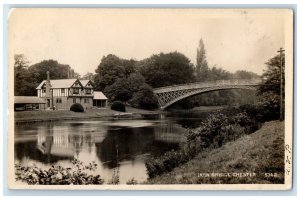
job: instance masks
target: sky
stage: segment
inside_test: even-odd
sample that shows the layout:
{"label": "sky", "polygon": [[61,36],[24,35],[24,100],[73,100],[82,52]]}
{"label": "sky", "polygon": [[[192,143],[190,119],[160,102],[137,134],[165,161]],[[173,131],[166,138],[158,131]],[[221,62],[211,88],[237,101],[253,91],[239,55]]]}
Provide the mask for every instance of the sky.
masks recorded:
{"label": "sky", "polygon": [[13,54],[24,54],[31,65],[47,59],[53,59],[63,64],[68,64],[81,75],[90,72],[94,73],[103,56],[114,54],[122,58],[140,60],[161,52],[168,53],[174,51],[181,52],[195,64],[196,60],[196,53],[199,41],[202,37],[205,46],[207,61],[210,67],[216,66],[228,71],[245,70],[261,74],[266,67],[264,63],[269,59],[276,55],[280,47],[285,47],[285,37],[286,15],[291,13],[287,10],[274,9],[270,10],[262,9],[258,10],[222,9],[111,9],[70,9],[57,8],[53,9],[45,8],[19,8],[11,11],[8,22],[9,34],[9,64],[13,67]]}

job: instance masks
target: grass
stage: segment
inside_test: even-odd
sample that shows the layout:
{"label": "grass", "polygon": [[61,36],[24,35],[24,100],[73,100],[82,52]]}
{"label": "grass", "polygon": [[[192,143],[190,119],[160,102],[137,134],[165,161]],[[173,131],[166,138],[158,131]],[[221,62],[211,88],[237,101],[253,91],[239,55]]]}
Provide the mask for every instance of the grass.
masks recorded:
{"label": "grass", "polygon": [[[275,183],[284,183],[284,122],[274,121],[265,123],[261,129],[250,135],[246,135],[232,142],[229,142],[220,148],[203,151],[190,161],[176,168],[171,172],[158,176],[152,179],[148,180],[147,184],[216,184],[227,183],[231,184],[244,183],[258,183],[262,184]],[[226,173],[230,173],[231,177],[226,177]],[[214,175],[218,175],[218,177],[211,177]],[[252,173],[250,174],[240,174],[242,173]],[[222,173],[220,174],[212,174],[214,173]]]}
{"label": "grass", "polygon": [[[119,113],[124,113],[124,112],[115,111],[110,109],[111,108],[101,108],[99,109],[89,109],[82,113],[70,111],[68,110],[46,110],[28,111],[24,111],[14,112],[15,121],[30,120],[39,120],[56,119],[73,118],[78,119],[82,118],[105,117],[112,117],[114,114]],[[125,113],[129,113],[146,114],[157,113],[157,111],[149,111],[130,107],[126,107],[126,111]]]}

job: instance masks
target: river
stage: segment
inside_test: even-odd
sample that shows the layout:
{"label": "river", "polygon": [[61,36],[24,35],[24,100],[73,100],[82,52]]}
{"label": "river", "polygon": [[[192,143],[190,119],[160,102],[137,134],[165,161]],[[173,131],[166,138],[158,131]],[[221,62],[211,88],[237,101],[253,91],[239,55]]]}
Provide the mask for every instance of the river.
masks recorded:
{"label": "river", "polygon": [[177,149],[180,141],[184,140],[185,128],[197,126],[208,113],[200,112],[202,113],[175,113],[161,114],[155,119],[124,119],[120,120],[108,119],[100,119],[49,122],[15,125],[15,162],[27,166],[35,165],[44,169],[48,169],[52,165],[60,165],[64,167],[70,167],[72,159],[77,158],[85,164],[95,161],[98,166],[94,173],[99,174],[104,178],[106,182],[110,180],[117,168],[119,172],[120,183],[124,184],[129,180],[133,178],[140,183],[148,179],[145,164],[146,159],[153,156],[158,156],[172,149]]}

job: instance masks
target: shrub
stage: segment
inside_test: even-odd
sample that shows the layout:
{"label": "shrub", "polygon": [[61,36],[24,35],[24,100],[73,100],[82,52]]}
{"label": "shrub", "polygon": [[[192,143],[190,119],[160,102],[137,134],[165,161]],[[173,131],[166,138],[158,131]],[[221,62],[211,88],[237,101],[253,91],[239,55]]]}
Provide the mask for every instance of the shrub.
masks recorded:
{"label": "shrub", "polygon": [[104,182],[100,175],[93,175],[86,173],[89,171],[96,171],[97,165],[95,162],[89,163],[89,165],[84,166],[83,163],[76,159],[72,162],[74,167],[70,168],[66,168],[59,166],[53,166],[47,170],[42,169],[35,166],[27,166],[15,165],[15,170],[16,180],[24,182],[30,185],[71,185],[69,184],[78,185],[86,185],[90,184],[97,185],[103,184]]}
{"label": "shrub", "polygon": [[174,151],[176,150],[173,150],[166,152],[164,155],[159,158],[154,159],[152,158],[148,159],[145,164],[146,165],[147,173],[150,179],[158,175],[168,172],[172,171],[174,168],[188,161],[188,155],[186,155],[184,151],[180,150]]}
{"label": "shrub", "polygon": [[84,109],[82,105],[78,103],[73,104],[70,108],[70,111],[77,112],[84,112]]}
{"label": "shrub", "polygon": [[241,137],[242,135],[251,133],[258,129],[257,121],[249,116],[246,112],[242,112],[238,109],[233,109],[225,111],[226,115],[220,112],[209,115],[201,124],[199,128],[193,129],[187,129],[186,142],[181,142],[179,150],[175,151],[174,150],[167,152],[162,156],[154,159],[152,158],[146,161],[146,167],[149,178],[153,178],[158,175],[168,172],[172,171],[173,169],[181,164],[185,163],[193,158],[200,152],[206,149],[212,148],[216,148],[220,147],[227,142],[235,140]]}
{"label": "shrub", "polygon": [[120,111],[121,112],[125,112],[126,111],[125,106],[121,101],[116,101],[112,103],[111,108],[113,110]]}

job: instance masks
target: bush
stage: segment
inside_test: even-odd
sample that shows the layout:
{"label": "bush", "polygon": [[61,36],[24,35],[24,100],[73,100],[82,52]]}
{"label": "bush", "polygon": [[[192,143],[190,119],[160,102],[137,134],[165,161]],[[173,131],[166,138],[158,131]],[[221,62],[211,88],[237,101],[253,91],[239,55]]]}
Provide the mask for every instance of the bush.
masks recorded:
{"label": "bush", "polygon": [[172,150],[170,151],[165,153],[162,157],[154,159],[150,159],[146,161],[145,166],[146,164],[147,173],[150,179],[151,178],[152,178],[163,173],[172,171],[174,168],[187,161],[184,156],[182,151],[178,151]]}
{"label": "bush", "polygon": [[78,103],[73,104],[70,108],[70,111],[77,112],[84,112],[84,109],[82,105]]}
{"label": "bush", "polygon": [[224,113],[219,112],[211,115],[204,120],[198,128],[194,129],[189,129],[186,136],[187,138],[186,142],[182,142],[180,145],[180,149],[176,151],[173,150],[165,153],[163,156],[154,159],[150,159],[146,161],[146,167],[149,178],[153,178],[158,175],[172,171],[176,167],[194,158],[197,154],[206,149],[214,148],[218,148],[225,144],[226,142],[233,141],[241,137],[242,135],[251,133],[258,129],[257,121],[251,117],[245,112],[241,112],[241,110],[237,109],[233,109],[229,110],[225,110]]}
{"label": "bush", "polygon": [[125,105],[120,101],[116,101],[112,103],[111,108],[113,110],[120,111],[121,112],[125,112],[126,110]]}
{"label": "bush", "polygon": [[94,162],[88,164],[84,166],[83,163],[76,159],[72,161],[74,167],[70,168],[66,168],[59,166],[53,166],[47,170],[39,168],[35,166],[30,167],[28,166],[15,165],[15,169],[16,181],[21,181],[31,185],[87,185],[91,184],[96,185],[100,185],[104,183],[104,181],[100,175],[94,175],[87,173],[90,171],[95,171],[98,165]]}

